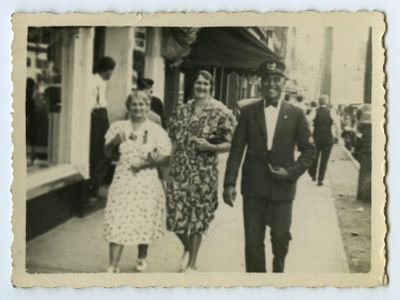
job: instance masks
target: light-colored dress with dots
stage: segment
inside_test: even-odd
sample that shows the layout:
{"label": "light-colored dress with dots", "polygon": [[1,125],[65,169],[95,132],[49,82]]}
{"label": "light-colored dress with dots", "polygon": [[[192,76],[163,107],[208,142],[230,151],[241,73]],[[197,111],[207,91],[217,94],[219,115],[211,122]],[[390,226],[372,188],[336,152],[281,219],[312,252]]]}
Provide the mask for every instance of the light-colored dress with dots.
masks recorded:
{"label": "light-colored dress with dots", "polygon": [[140,128],[134,131],[130,120],[122,120],[112,124],[105,136],[107,145],[118,133],[123,132],[126,138],[119,146],[119,158],[112,183],[110,187],[105,212],[105,237],[110,242],[127,245],[149,244],[162,236],[165,230],[165,193],[156,168],[144,169],[134,174],[130,168],[135,161],[148,159],[149,152],[154,156],[169,156],[171,151],[171,144],[167,134],[160,126],[147,119]]}

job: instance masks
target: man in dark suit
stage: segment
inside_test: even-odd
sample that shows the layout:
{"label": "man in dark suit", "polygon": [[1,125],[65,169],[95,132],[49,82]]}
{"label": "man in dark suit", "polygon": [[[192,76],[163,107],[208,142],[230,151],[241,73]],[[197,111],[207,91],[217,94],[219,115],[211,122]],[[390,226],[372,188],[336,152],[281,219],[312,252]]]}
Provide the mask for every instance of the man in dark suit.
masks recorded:
{"label": "man in dark suit", "polygon": [[[243,197],[243,207],[245,238],[245,259],[247,272],[266,272],[264,241],[267,224],[271,229],[271,239],[273,256],[273,272],[283,272],[285,259],[291,237],[290,230],[292,214],[292,202],[295,196],[297,179],[311,166],[315,157],[315,151],[306,117],[301,109],[283,101],[286,78],[284,73],[285,67],[283,63],[277,60],[269,60],[260,65],[258,73],[261,78],[262,99],[243,108],[232,142],[224,180],[224,202],[233,207],[236,194],[236,183],[239,169],[244,151],[247,146],[242,172],[241,190]],[[294,160],[295,145],[302,154]]]}
{"label": "man in dark suit", "polygon": [[338,127],[334,118],[331,113],[331,109],[327,106],[330,98],[326,95],[322,95],[319,99],[319,108],[315,110],[315,115],[312,121],[314,130],[313,131],[313,135],[316,146],[317,153],[317,157],[313,164],[309,170],[309,173],[313,181],[315,181],[318,175],[318,186],[322,186],[326,171],[328,162],[333,145],[333,144],[338,142]]}

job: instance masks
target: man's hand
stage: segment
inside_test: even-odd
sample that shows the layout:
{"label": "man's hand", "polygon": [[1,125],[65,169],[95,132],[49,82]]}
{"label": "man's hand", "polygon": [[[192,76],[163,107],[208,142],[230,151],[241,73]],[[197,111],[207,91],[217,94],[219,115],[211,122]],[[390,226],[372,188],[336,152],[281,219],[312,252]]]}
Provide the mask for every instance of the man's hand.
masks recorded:
{"label": "man's hand", "polygon": [[226,186],[224,189],[223,194],[223,198],[225,203],[233,208],[236,197],[236,190],[234,186]]}
{"label": "man's hand", "polygon": [[283,180],[285,179],[289,179],[289,175],[288,171],[284,168],[280,167],[274,167],[270,164],[268,164],[269,169],[271,173],[275,179]]}

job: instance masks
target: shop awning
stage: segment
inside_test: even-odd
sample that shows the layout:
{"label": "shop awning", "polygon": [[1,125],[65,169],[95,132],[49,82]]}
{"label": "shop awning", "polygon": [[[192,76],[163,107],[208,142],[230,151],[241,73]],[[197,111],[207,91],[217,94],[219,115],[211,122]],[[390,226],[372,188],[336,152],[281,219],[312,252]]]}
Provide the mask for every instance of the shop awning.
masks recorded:
{"label": "shop awning", "polygon": [[255,71],[262,62],[271,58],[277,57],[269,48],[254,36],[245,28],[241,27],[211,27],[209,28],[202,28],[198,31],[196,41],[193,45],[190,53],[187,59],[190,65],[206,67],[221,67],[239,72],[247,72],[251,73]]}

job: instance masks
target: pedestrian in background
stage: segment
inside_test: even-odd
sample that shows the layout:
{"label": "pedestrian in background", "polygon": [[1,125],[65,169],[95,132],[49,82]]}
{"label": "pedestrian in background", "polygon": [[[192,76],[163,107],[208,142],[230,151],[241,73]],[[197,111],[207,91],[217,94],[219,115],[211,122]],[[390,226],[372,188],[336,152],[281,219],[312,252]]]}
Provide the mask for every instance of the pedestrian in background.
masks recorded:
{"label": "pedestrian in background", "polygon": [[338,142],[338,128],[335,117],[328,106],[329,98],[327,95],[322,95],[319,99],[319,106],[315,112],[315,116],[312,122],[313,126],[313,137],[315,142],[317,153],[316,159],[308,172],[314,182],[317,178],[318,180],[317,186],[322,186],[324,180],[328,162],[333,145]]}
{"label": "pedestrian in background", "polygon": [[[35,130],[36,126],[35,119],[36,109],[35,98],[38,91],[38,87],[34,79],[29,77],[26,81],[26,95],[25,93],[26,98],[25,105],[26,127],[26,141],[27,161],[27,165],[29,166],[33,165],[35,158]],[[30,151],[28,152],[28,147]]]}
{"label": "pedestrian in background", "polygon": [[[236,194],[236,183],[244,151],[247,148],[243,166],[241,189],[243,196],[243,209],[245,240],[245,260],[247,272],[266,272],[265,251],[264,242],[267,224],[271,229],[271,238],[273,257],[273,272],[283,272],[285,260],[288,251],[291,238],[290,228],[292,217],[292,202],[295,196],[297,179],[310,167],[315,157],[314,147],[310,140],[311,135],[305,115],[300,108],[293,106],[284,100],[284,89],[286,81],[285,66],[281,61],[273,59],[262,63],[259,68],[258,74],[261,78],[261,85],[262,99],[243,108],[234,134],[227,164],[224,182],[224,202],[230,206],[234,205]],[[294,160],[295,145],[301,154],[298,158]]]}
{"label": "pedestrian in background", "polygon": [[307,106],[304,101],[304,97],[302,95],[298,95],[296,98],[295,106],[299,107],[306,115],[307,110]]}
{"label": "pedestrian in background", "polygon": [[136,267],[136,271],[144,271],[147,267],[147,258],[148,246],[163,235],[165,228],[165,195],[162,183],[158,176],[157,167],[167,163],[171,150],[171,144],[167,134],[160,126],[149,120],[147,116],[150,109],[150,99],[144,92],[134,91],[125,104],[130,116],[129,120],[118,121],[112,124],[105,137],[106,141],[105,153],[110,157],[115,157],[115,151],[119,153],[115,174],[109,190],[107,203],[105,211],[105,237],[109,242],[110,260],[108,272],[119,272],[119,263],[124,245],[138,245],[138,257]]}
{"label": "pedestrian in background", "polygon": [[194,98],[185,104],[180,104],[172,115],[169,124],[169,132],[174,148],[169,168],[169,178],[167,182],[167,227],[177,235],[183,246],[184,250],[181,261],[181,270],[187,272],[197,271],[197,258],[203,235],[207,230],[210,223],[214,218],[214,214],[218,206],[218,194],[217,190],[218,184],[218,163],[217,154],[228,151],[233,131],[232,116],[229,110],[218,101],[211,98],[214,80],[211,74],[206,71],[199,71],[194,82]]}
{"label": "pedestrian in background", "polygon": [[91,84],[91,104],[91,116],[90,139],[90,160],[89,164],[90,168],[89,193],[89,200],[86,204],[90,206],[98,200],[98,191],[109,170],[111,163],[110,159],[106,157],[104,153],[105,135],[110,126],[107,108],[108,104],[108,100],[106,96],[107,81],[109,81],[112,75],[116,64],[113,58],[109,57],[103,57],[97,62]]}

